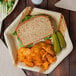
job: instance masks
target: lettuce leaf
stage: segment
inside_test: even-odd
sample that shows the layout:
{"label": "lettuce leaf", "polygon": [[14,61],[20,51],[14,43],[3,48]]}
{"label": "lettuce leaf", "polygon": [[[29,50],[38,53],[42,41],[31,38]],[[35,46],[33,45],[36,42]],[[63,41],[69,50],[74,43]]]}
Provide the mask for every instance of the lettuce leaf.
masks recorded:
{"label": "lettuce leaf", "polygon": [[25,46],[29,48],[33,46],[32,44],[31,44],[29,45]]}
{"label": "lettuce leaf", "polygon": [[15,31],[14,30],[13,35],[17,36],[17,32]]}
{"label": "lettuce leaf", "polygon": [[36,17],[34,15],[30,15],[28,16],[29,15],[25,16],[25,17],[21,22],[21,23],[34,17]]}
{"label": "lettuce leaf", "polygon": [[17,38],[17,39],[19,43],[20,47],[23,47],[23,45],[18,37]]}
{"label": "lettuce leaf", "polygon": [[47,37],[45,37],[44,40],[46,40],[51,38],[51,36]]}

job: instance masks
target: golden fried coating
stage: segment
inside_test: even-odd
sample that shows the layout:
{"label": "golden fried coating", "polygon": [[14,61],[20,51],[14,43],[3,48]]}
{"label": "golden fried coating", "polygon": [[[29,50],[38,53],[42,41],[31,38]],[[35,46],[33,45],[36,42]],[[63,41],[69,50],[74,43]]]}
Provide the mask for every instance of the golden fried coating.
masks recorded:
{"label": "golden fried coating", "polygon": [[27,66],[32,67],[34,66],[34,63],[27,59],[24,59],[24,62]]}
{"label": "golden fried coating", "polygon": [[56,57],[52,47],[51,45],[51,41],[48,39],[49,40],[42,41],[36,44],[31,48],[27,48],[25,47],[19,49],[18,52],[18,61],[22,62],[26,65],[30,67],[34,67],[35,66],[40,67],[44,70],[47,70],[49,67],[49,65],[56,61]]}
{"label": "golden fried coating", "polygon": [[45,43],[49,44],[50,45],[51,45],[51,41],[52,40],[49,39],[45,40]]}
{"label": "golden fried coating", "polygon": [[44,47],[41,48],[46,49],[44,50],[53,56],[55,55],[54,51],[53,51],[51,46],[50,45],[46,45],[46,47],[42,46]]}
{"label": "golden fried coating", "polygon": [[49,67],[49,63],[47,61],[42,64],[42,69],[47,70]]}
{"label": "golden fried coating", "polygon": [[24,62],[24,56],[18,56],[18,61],[23,62]]}

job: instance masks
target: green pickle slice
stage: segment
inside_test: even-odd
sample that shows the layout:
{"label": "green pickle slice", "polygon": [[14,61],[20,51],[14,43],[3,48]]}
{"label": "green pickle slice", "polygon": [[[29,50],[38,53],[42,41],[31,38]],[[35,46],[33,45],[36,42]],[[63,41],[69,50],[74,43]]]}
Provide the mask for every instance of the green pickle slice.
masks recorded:
{"label": "green pickle slice", "polygon": [[65,48],[66,47],[66,43],[64,38],[61,32],[59,31],[57,32],[56,33],[58,38],[61,48]]}
{"label": "green pickle slice", "polygon": [[61,49],[58,39],[56,34],[54,33],[52,36],[53,41],[54,45],[54,50],[57,55],[61,50]]}

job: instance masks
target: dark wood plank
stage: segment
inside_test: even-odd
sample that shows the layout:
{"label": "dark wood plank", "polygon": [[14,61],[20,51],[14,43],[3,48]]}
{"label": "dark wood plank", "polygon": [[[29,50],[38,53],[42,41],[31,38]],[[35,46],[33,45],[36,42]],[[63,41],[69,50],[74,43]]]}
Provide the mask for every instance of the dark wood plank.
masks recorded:
{"label": "dark wood plank", "polygon": [[73,51],[70,55],[70,76],[76,76],[76,12],[70,12],[70,35],[73,43],[73,47],[74,47]]}
{"label": "dark wood plank", "polygon": [[69,56],[65,58],[59,65],[58,67],[57,65],[57,68],[55,70],[56,75],[54,76],[70,76],[69,71]]}
{"label": "dark wood plank", "polygon": [[36,72],[25,70],[24,71],[26,75],[27,76],[48,76],[45,74],[41,74],[43,73]]}
{"label": "dark wood plank", "polygon": [[[69,76],[69,56],[65,58],[57,67],[53,72],[48,75],[49,76]],[[69,11],[63,9],[57,8],[53,5],[58,1],[60,0],[48,0],[48,10],[51,10],[59,12],[63,14],[65,18],[68,28],[69,30]]]}
{"label": "dark wood plank", "polygon": [[[34,5],[31,1],[32,0],[26,0],[27,4],[27,6],[37,7],[38,8],[47,9],[47,0],[44,0],[42,4],[38,5]],[[36,72],[28,71],[24,70],[27,75],[28,76],[48,76],[45,74],[38,73]]]}
{"label": "dark wood plank", "polygon": [[64,15],[66,23],[67,23],[68,29],[69,27],[69,11],[68,10],[55,7],[54,4],[60,0],[48,0],[48,10],[50,10],[62,13]]}

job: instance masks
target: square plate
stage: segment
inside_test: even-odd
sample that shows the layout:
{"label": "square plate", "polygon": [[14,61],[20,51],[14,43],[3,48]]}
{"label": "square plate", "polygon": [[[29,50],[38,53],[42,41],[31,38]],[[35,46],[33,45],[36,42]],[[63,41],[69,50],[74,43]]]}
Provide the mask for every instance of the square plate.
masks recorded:
{"label": "square plate", "polygon": [[[14,37],[12,33],[13,33],[18,25],[23,13],[27,10],[25,8],[20,14],[11,24],[6,30],[5,29],[4,35],[9,51],[10,55],[12,59],[12,63],[13,61],[14,65],[17,58],[17,49],[19,48],[19,44],[16,37],[15,36]],[[57,61],[49,67],[49,69],[42,73],[47,74],[53,71],[60,62],[70,53],[71,53],[72,49],[73,49],[73,45],[70,39],[67,28],[66,24],[62,21],[63,27],[65,25],[66,26],[66,30],[65,31],[64,36],[66,43],[67,47],[66,45],[66,48],[62,49],[62,50],[57,56],[56,54],[57,60]],[[33,8],[33,12],[32,10],[31,15],[41,14],[44,13],[42,14],[47,14],[53,17],[55,20],[58,26],[59,26],[60,19],[62,14],[57,12],[49,11],[41,9],[35,8]],[[40,68],[36,67],[30,68],[32,67],[29,67],[20,62],[17,64],[17,68],[18,67],[29,70],[39,72]]]}

